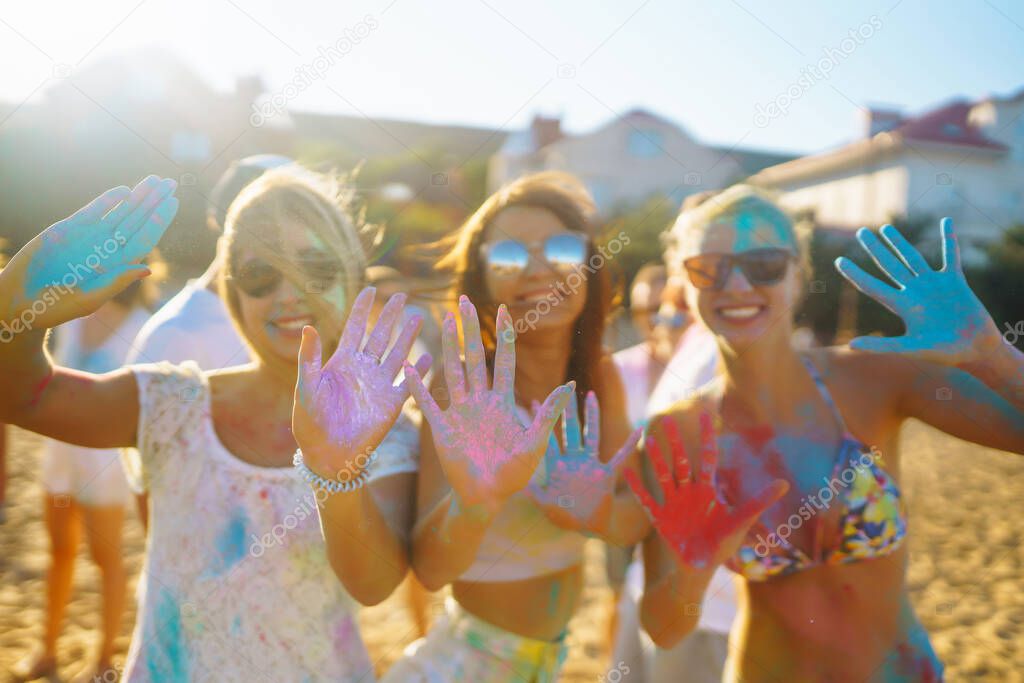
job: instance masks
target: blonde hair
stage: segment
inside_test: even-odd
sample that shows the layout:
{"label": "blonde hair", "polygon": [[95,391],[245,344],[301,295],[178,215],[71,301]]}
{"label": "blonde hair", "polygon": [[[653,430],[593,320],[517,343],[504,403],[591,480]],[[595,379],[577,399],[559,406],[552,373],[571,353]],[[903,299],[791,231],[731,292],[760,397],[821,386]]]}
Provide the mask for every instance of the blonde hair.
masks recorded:
{"label": "blonde hair", "polygon": [[[219,277],[219,289],[235,326],[248,346],[263,363],[278,366],[282,372],[295,373],[295,361],[285,361],[247,337],[239,300],[239,294],[229,275],[240,266],[243,250],[248,250],[280,272],[297,287],[318,319],[325,354],[333,353],[351,304],[364,282],[367,258],[362,240],[368,228],[351,211],[353,192],[347,178],[314,172],[296,164],[267,171],[245,188],[232,203],[227,212],[224,236],[221,244],[223,263]],[[316,247],[338,258],[341,270],[335,281],[341,285],[342,301],[331,301],[309,278],[281,247],[281,230],[296,224],[311,231]]]}
{"label": "blonde hair", "polygon": [[691,236],[713,224],[731,222],[738,213],[754,210],[766,215],[794,246],[796,256],[803,276],[809,278],[811,271],[809,248],[810,233],[804,225],[797,226],[792,219],[775,201],[762,191],[749,185],[738,184],[719,192],[707,191],[686,198],[677,219],[662,236],[665,247],[665,262],[674,275],[682,274],[686,242]]}

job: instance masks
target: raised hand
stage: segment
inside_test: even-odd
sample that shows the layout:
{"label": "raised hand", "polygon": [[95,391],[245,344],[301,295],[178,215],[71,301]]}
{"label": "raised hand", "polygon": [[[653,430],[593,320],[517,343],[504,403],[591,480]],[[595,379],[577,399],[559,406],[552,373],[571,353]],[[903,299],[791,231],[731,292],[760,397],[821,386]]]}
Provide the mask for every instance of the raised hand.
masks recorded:
{"label": "raised hand", "polygon": [[[292,417],[293,434],[303,453],[304,461],[309,468],[327,479],[345,481],[355,478],[366,465],[369,457],[395,423],[402,406],[409,394],[406,382],[393,384],[409,353],[423,321],[416,315],[406,322],[390,352],[385,354],[396,323],[400,318],[406,298],[405,294],[395,294],[385,305],[371,334],[361,350],[375,293],[374,287],[362,289],[353,304],[336,350],[326,364],[322,363],[321,341],[315,329],[309,326],[303,329]],[[421,373],[428,370],[431,362],[430,355],[424,354],[415,362]]]}
{"label": "raised hand", "polygon": [[958,246],[951,218],[942,218],[941,226],[943,265],[939,270],[932,269],[918,251],[891,225],[883,226],[879,231],[885,244],[870,230],[862,227],[857,233],[857,239],[879,267],[897,286],[893,287],[868,274],[844,256],[835,261],[836,269],[858,289],[902,318],[906,332],[900,337],[857,337],[850,342],[850,348],[864,351],[901,353],[952,366],[978,360],[1001,343],[999,330],[980,301],[971,290],[962,271]]}
{"label": "raised hand", "polygon": [[156,245],[177,212],[178,200],[173,196],[176,181],[149,176],[132,189],[122,186],[107,191],[71,216],[51,225],[19,251],[0,275],[0,319],[17,332],[27,329],[47,329],[90,313],[132,282],[149,274],[148,268],[140,262]]}
{"label": "raised hand", "polygon": [[543,454],[553,426],[572,394],[574,383],[557,388],[548,396],[528,427],[524,427],[518,418],[514,398],[515,353],[514,348],[515,335],[510,315],[503,304],[497,313],[498,340],[494,363],[493,384],[488,388],[487,368],[476,310],[467,297],[461,296],[459,304],[465,343],[465,372],[459,354],[458,336],[454,316],[449,313],[443,322],[442,337],[445,376],[450,404],[443,412],[423,384],[418,370],[407,364],[405,370],[410,389],[431,428],[438,457],[450,485],[459,502],[467,506],[482,505],[493,512],[511,495],[527,486]]}
{"label": "raised hand", "polygon": [[691,468],[675,420],[670,417],[664,417],[661,423],[674,458],[675,479],[669,471],[656,440],[648,436],[646,450],[658,480],[664,501],[660,506],[645,488],[636,472],[630,468],[625,471],[625,478],[647,511],[655,527],[668,545],[685,565],[695,569],[711,569],[736,553],[749,529],[763,512],[783,496],[788,489],[788,482],[776,480],[750,500],[733,509],[722,501],[715,487],[715,477],[717,466],[717,449],[714,429],[710,415],[704,412],[700,417],[701,443],[700,467],[696,478],[691,478]]}
{"label": "raised hand", "polygon": [[563,528],[601,534],[606,530],[611,510],[615,487],[621,467],[635,448],[642,433],[642,429],[636,429],[607,464],[599,460],[600,412],[596,395],[592,391],[587,394],[585,405],[585,425],[581,436],[580,423],[576,395],[572,394],[562,416],[564,451],[552,433],[544,458],[544,480],[540,483],[531,483],[529,489],[531,497],[553,522]]}

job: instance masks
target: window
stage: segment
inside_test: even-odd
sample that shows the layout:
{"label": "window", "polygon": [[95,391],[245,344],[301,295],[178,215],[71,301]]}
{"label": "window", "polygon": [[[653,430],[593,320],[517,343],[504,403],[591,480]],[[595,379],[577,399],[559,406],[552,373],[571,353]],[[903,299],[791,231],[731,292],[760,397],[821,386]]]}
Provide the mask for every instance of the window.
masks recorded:
{"label": "window", "polygon": [[664,143],[662,132],[651,129],[634,129],[630,131],[628,141],[628,150],[631,155],[636,157],[645,159],[654,158],[662,154]]}

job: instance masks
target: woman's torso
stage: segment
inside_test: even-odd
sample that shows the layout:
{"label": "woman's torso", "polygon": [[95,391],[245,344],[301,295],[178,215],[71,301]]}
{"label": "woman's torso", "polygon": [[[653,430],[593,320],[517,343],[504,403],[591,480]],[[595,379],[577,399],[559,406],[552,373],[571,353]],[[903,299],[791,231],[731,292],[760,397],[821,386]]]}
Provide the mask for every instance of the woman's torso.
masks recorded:
{"label": "woman's torso", "polygon": [[[482,540],[474,563],[453,586],[453,597],[470,613],[508,631],[539,640],[555,640],[561,636],[577,606],[582,587],[583,535],[565,530],[552,523],[525,490],[513,495],[500,510]],[[520,421],[527,426],[531,418],[525,409],[518,407]],[[536,482],[542,476],[543,462],[540,462],[534,476]]]}
{"label": "woman's torso", "polygon": [[[899,468],[898,434],[900,421],[885,398],[884,381],[874,382],[862,359],[843,358],[830,349],[810,355],[844,424],[840,425],[813,383],[803,383],[806,390],[797,410],[806,426],[791,430],[754,429],[744,434],[723,434],[720,441],[719,483],[728,500],[750,497],[767,481],[781,476],[792,486],[781,504],[769,509],[758,522],[746,544],[765,540],[768,529],[777,533],[784,527],[790,530],[787,544],[808,561],[802,569],[742,582],[741,609],[733,635],[733,675],[745,680],[924,680],[937,665],[910,606],[905,584],[907,546],[900,533],[902,513],[892,510],[898,504]],[[868,494],[883,511],[860,512],[867,519],[854,519],[849,506],[856,484],[845,490],[840,475],[868,444],[873,445],[873,469],[860,472],[872,486]],[[866,553],[870,559],[851,558],[843,538],[854,522],[887,522],[901,538],[871,539],[880,545]],[[828,505],[820,505],[829,486],[837,493]]]}
{"label": "woman's torso", "polygon": [[[238,458],[220,441],[226,425],[213,422],[210,413],[238,415],[237,406],[211,406],[209,384],[194,365],[138,367],[141,406],[139,450],[150,499],[150,527],[137,627],[129,658],[129,681],[214,680],[260,677],[276,680],[372,680],[372,667],[352,616],[354,606],[329,565],[320,528],[315,494],[291,467],[262,467]],[[250,407],[250,420],[262,417]]]}

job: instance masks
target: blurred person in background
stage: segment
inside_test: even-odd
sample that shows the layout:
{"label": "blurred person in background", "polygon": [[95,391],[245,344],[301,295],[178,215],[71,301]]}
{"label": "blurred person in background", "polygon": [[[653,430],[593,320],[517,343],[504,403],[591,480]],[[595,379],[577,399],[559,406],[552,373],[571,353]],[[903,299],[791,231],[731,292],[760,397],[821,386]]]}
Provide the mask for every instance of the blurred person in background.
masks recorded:
{"label": "blurred person in background", "polygon": [[[198,279],[191,280],[150,318],[136,338],[125,364],[150,363],[165,361],[177,364],[187,360],[194,361],[202,370],[215,370],[242,364],[250,360],[249,351],[233,325],[226,307],[218,293],[218,276],[222,267],[222,259],[218,251],[205,271]],[[231,204],[243,189],[267,170],[292,163],[291,159],[278,155],[262,154],[243,158],[232,163],[212,189],[207,206],[207,227],[218,235],[223,235],[226,215]],[[138,512],[145,527],[149,518],[145,491],[140,488],[141,482],[129,481],[136,496]]]}
{"label": "blurred person in background", "polygon": [[[625,570],[625,587],[617,604],[622,625],[614,635],[613,661],[642,660],[641,668],[648,683],[674,683],[678,681],[697,683],[720,681],[726,660],[728,637],[736,612],[734,580],[728,571],[721,569],[715,574],[700,610],[701,618],[695,631],[672,648],[657,648],[646,633],[634,634],[632,624],[639,624],[640,603],[643,593],[644,571],[642,558],[636,558]],[[655,348],[665,348],[667,339],[672,347],[658,380],[650,384],[642,418],[645,425],[649,419],[677,401],[692,395],[713,379],[718,360],[714,337],[706,327],[690,315],[684,295],[685,271],[677,264],[671,263],[666,272],[654,326]],[[696,208],[714,196],[714,190],[688,196],[681,205],[680,216]]]}
{"label": "blurred person in background", "polygon": [[[662,316],[663,299],[668,281],[668,271],[662,264],[646,264],[637,271],[630,288],[629,309],[632,324],[641,341],[635,345],[615,352],[612,357],[625,389],[628,419],[634,427],[646,426],[647,406],[651,391],[659,382],[687,321],[682,311],[672,311]],[[609,647],[613,662],[624,662],[630,669],[629,680],[644,680],[644,662],[642,657],[641,634],[636,604],[642,591],[642,581],[636,595],[622,596],[623,582],[633,557],[634,547],[623,548],[610,544],[605,544],[605,570],[613,598],[609,628]]]}
{"label": "blurred person in background", "polygon": [[[57,667],[57,644],[66,608],[71,596],[74,565],[83,528],[91,557],[101,576],[100,637],[95,656],[74,680],[83,683],[102,677],[111,670],[114,648],[125,606],[126,577],[122,554],[122,536],[125,506],[130,503],[131,497],[117,449],[92,449],[46,438],[41,465],[41,478],[44,491],[43,518],[50,544],[50,563],[46,580],[46,603],[42,636],[38,650],[17,664],[12,673],[16,676],[28,680],[55,674]],[[131,352],[131,344],[147,319],[156,300],[158,276],[134,282],[90,315],[69,321],[55,330],[56,340],[51,352],[55,362],[75,370],[100,374],[122,368]],[[146,261],[152,272],[163,269],[154,251]]]}

